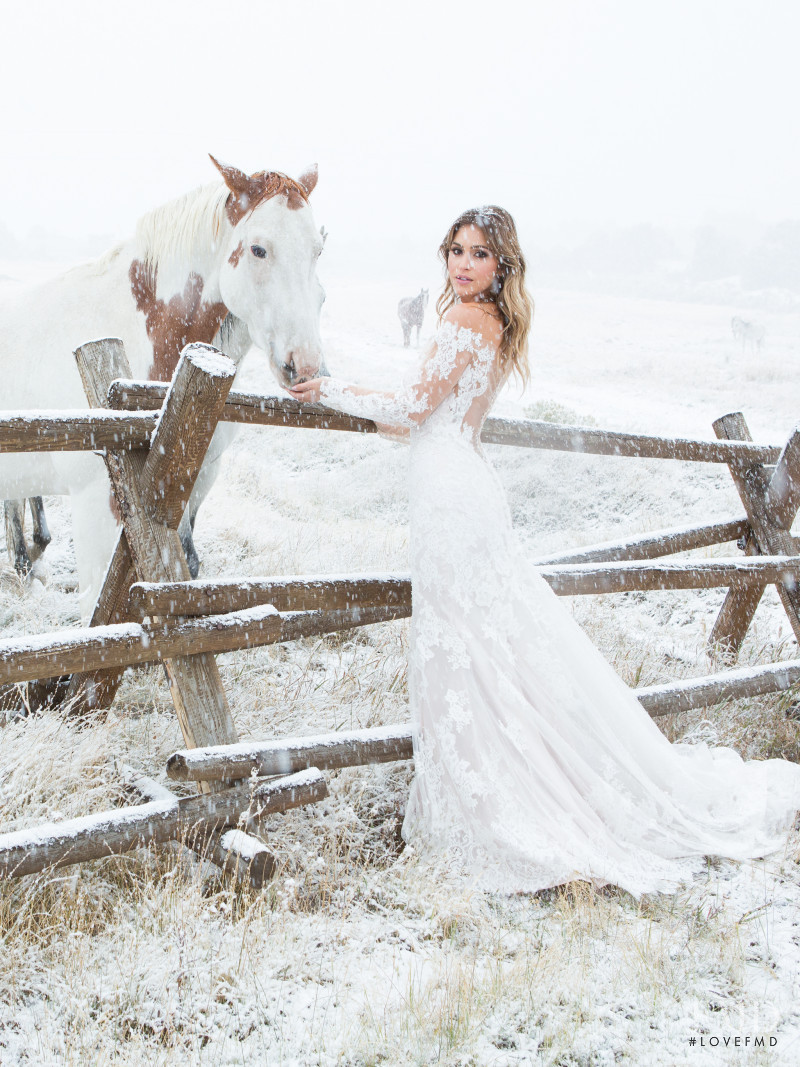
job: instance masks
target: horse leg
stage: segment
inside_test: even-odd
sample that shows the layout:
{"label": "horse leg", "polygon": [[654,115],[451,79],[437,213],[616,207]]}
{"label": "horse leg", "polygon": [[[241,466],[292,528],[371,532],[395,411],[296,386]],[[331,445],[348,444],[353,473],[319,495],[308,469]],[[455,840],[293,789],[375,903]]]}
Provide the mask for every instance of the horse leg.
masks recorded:
{"label": "horse leg", "polygon": [[25,544],[24,533],[24,510],[25,504],[24,500],[5,500],[4,509],[6,540],[9,557],[17,573],[23,578],[31,571],[31,561]]}
{"label": "horse leg", "polygon": [[186,509],[179,526],[178,531],[192,579],[197,578],[200,567],[200,560],[193,539],[193,531],[198,508],[192,509],[191,505]]}
{"label": "horse leg", "polygon": [[217,478],[221,468],[221,460],[224,452],[234,440],[239,429],[231,423],[221,423],[216,429],[180,524],[178,530],[184,549],[192,578],[197,577],[201,564],[193,539],[193,532],[197,515],[202,504]]}
{"label": "horse leg", "polygon": [[42,496],[28,498],[33,524],[33,531],[32,536],[33,542],[37,549],[36,558],[41,556],[52,540],[47,523]]}
{"label": "horse leg", "polygon": [[79,581],[79,607],[83,619],[90,617],[103,583],[108,565],[118,536],[118,523],[112,512],[108,478],[105,471],[99,468],[96,477],[82,488],[70,495],[73,529],[73,541]]}
{"label": "horse leg", "polygon": [[403,334],[404,342],[404,347],[409,347],[411,338],[411,326],[405,323],[402,323]]}

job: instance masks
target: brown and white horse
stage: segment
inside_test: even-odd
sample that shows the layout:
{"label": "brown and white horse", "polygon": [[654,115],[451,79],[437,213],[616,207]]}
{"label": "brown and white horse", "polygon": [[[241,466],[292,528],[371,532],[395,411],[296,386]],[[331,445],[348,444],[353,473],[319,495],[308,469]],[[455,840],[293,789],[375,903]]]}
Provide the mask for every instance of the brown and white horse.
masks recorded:
{"label": "brown and white horse", "polygon": [[[122,337],[134,378],[170,380],[182,348],[191,341],[213,343],[238,363],[253,343],[268,355],[274,376],[284,386],[325,372],[318,324],[324,295],[315,268],[324,243],[308,201],[318,179],[315,166],[295,180],[272,170],[250,175],[212,159],[223,179],[148,213],[139,221],[135,236],[94,262],[76,268],[47,283],[6,296],[0,307],[0,403],[5,410],[85,408],[86,401],[72,351],[89,339],[107,336]],[[17,501],[42,495],[70,494],[83,615],[90,613],[115,538],[116,526],[103,459],[90,453],[31,453],[0,456],[0,499]],[[180,529],[192,570],[198,569],[190,534],[198,508],[214,480],[220,455],[235,433],[230,425],[220,425]],[[11,556],[24,561],[17,544],[8,544]]]}

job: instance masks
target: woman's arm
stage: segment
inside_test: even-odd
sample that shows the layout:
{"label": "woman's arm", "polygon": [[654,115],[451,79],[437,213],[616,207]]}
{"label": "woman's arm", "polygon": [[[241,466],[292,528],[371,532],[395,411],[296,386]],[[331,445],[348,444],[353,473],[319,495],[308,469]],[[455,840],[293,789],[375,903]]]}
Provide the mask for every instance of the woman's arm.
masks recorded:
{"label": "woman's arm", "polygon": [[371,419],[387,427],[408,429],[423,422],[452,392],[477,351],[489,343],[473,324],[480,325],[485,318],[485,313],[472,307],[458,306],[450,310],[444,321],[454,328],[440,331],[435,348],[424,362],[417,380],[396,392],[384,392],[341,382],[332,378],[322,378],[296,385],[290,391],[296,398],[312,402],[317,400],[347,414]]}

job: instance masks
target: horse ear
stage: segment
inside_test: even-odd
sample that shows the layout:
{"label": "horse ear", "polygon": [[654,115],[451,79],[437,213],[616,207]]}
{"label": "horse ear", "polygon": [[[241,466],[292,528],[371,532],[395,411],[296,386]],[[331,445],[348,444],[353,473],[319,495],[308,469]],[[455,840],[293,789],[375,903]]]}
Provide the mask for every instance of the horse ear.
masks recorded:
{"label": "horse ear", "polygon": [[317,164],[312,164],[305,170],[297,180],[297,184],[303,189],[308,198],[316,186],[318,179],[318,168]]}
{"label": "horse ear", "polygon": [[234,167],[220,163],[213,155],[209,154],[211,160],[220,173],[226,185],[231,191],[239,196],[249,196],[252,192],[252,183],[250,177],[244,172]]}

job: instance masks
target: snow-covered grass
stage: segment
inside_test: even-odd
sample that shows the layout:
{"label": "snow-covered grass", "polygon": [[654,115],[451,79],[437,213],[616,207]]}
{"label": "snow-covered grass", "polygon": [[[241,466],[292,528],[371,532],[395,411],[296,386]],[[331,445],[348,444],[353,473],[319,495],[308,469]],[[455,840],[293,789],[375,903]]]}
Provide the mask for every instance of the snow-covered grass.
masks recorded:
{"label": "snow-covered grass", "polygon": [[[178,845],[147,850],[0,885],[0,1064],[10,1064],[388,1064],[560,1064],[796,1063],[800,1054],[800,836],[791,836],[785,854],[751,864],[716,862],[676,896],[642,898],[577,884],[531,897],[503,898],[479,892],[423,864],[398,836],[412,768],[398,764],[332,772],[326,802],[267,819],[265,834],[280,863],[280,874],[265,892],[234,887]],[[746,411],[755,439],[781,442],[798,417],[782,374],[800,348],[800,315],[770,315],[760,374],[730,336],[731,308],[540,293],[534,339],[535,376],[527,396],[508,393],[497,410],[640,431],[713,437],[710,420],[734,408]],[[407,570],[404,450],[374,436],[253,428],[241,432],[198,522],[197,540],[206,576]],[[130,803],[123,767],[163,780],[166,757],[183,743],[162,670],[129,671],[113,709],[88,728],[52,711],[0,727],[0,830],[13,830]],[[725,468],[494,448],[489,450],[507,489],[519,535],[532,556],[664,526],[737,514],[742,510]],[[373,726],[407,720],[407,621],[218,657],[242,740]],[[571,609],[629,685],[645,685],[713,670],[704,648],[724,591],[712,590],[575,598]],[[415,356],[400,347],[395,294],[380,286],[330,286],[324,328],[332,370],[349,377],[389,383]],[[68,506],[46,500],[54,541],[27,585],[17,581],[0,546],[0,632],[9,638],[78,623]],[[800,728],[784,714],[792,696],[744,701],[660,721],[669,737],[734,745],[746,756],[800,758]],[[796,644],[774,593],[766,594],[739,660],[742,665],[798,656]],[[253,353],[240,386],[264,388],[266,362]],[[772,1035],[778,1044],[760,1051],[742,1042]]]}

